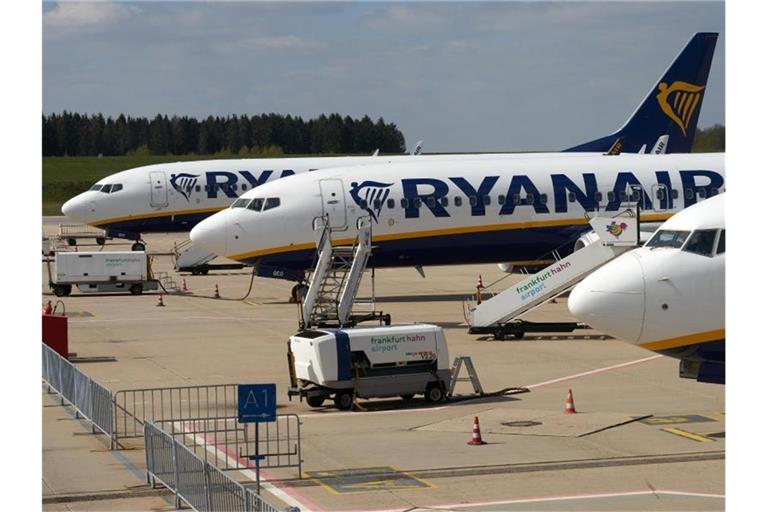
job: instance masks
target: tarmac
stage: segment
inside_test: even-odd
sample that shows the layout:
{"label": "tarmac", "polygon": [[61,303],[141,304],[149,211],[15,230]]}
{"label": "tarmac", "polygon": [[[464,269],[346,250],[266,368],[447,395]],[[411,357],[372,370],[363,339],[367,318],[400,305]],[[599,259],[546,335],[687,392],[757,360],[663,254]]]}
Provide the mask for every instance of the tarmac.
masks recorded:
{"label": "tarmac", "polygon": [[[303,479],[293,469],[268,472],[266,496],[276,504],[310,510],[372,511],[433,509],[454,510],[725,510],[725,387],[678,379],[678,362],[591,330],[526,335],[522,340],[500,340],[467,334],[462,303],[473,295],[479,274],[487,285],[504,275],[494,264],[427,268],[424,279],[412,268],[376,270],[377,307],[392,315],[393,323],[427,322],[444,327],[452,355],[470,355],[485,390],[527,386],[529,393],[427,405],[418,398],[362,401],[366,411],[340,412],[329,401],[319,410],[287,397],[286,339],[297,330],[297,306],[288,301],[292,282],[257,278],[252,283],[249,269],[198,276],[173,276],[180,285],[183,277],[190,293],[164,295],[164,307],[156,307],[157,295],[82,294],[76,291],[62,300],[69,318],[70,352],[77,352],[79,369],[111,390],[231,383],[277,383],[279,414],[296,413],[302,422]],[[45,510],[173,510],[172,493],[147,485],[142,440],[110,452],[108,438],[96,433],[43,387],[43,506]],[[566,298],[558,298],[525,316],[532,321],[570,321]],[[149,252],[167,253],[183,234],[147,235]],[[485,446],[469,446],[473,417],[478,416]],[[171,256],[156,255],[152,269],[172,272]],[[573,391],[577,414],[563,414],[568,389]],[[43,300],[58,301],[47,289],[47,270],[43,264]],[[60,218],[45,218],[44,233],[53,233]],[[512,276],[491,288],[498,293],[520,277]],[[469,394],[472,386],[460,382],[457,392]],[[245,482],[249,472],[234,472],[229,475]],[[130,250],[128,244],[110,246],[112,250]],[[371,291],[365,282],[360,293],[364,297]],[[217,285],[222,298],[212,298]]]}

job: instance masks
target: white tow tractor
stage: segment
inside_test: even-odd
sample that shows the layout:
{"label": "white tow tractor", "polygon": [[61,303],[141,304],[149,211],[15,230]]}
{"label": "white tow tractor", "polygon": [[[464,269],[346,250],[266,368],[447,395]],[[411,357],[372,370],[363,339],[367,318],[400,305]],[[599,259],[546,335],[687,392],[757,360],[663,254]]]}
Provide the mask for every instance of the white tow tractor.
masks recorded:
{"label": "white tow tractor", "polygon": [[397,397],[408,399],[421,394],[429,402],[438,402],[445,398],[451,382],[451,368],[446,340],[442,327],[426,324],[415,324],[387,327],[304,330],[291,337],[288,343],[288,356],[291,384],[288,395],[304,397],[311,407],[320,407],[326,399],[333,398],[336,407],[341,410],[351,410],[356,398]]}
{"label": "white tow tractor", "polygon": [[129,251],[119,252],[105,252],[56,252],[55,257],[55,273],[52,273],[49,265],[49,286],[56,296],[66,296],[70,294],[74,284],[82,292],[129,292],[133,294],[140,294],[144,291],[158,289],[158,281],[153,278],[146,252]]}

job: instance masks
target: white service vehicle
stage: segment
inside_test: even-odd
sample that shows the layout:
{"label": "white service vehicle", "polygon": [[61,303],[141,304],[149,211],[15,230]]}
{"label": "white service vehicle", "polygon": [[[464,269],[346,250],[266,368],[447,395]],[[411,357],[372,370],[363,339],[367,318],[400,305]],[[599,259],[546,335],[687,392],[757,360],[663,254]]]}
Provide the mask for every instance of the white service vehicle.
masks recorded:
{"label": "white service vehicle", "polygon": [[407,400],[421,393],[429,403],[443,400],[450,382],[451,370],[446,340],[441,327],[427,324],[365,328],[304,330],[290,338],[288,355],[291,380],[289,396],[305,397],[311,407],[320,407],[327,398],[333,397],[336,408],[348,411],[353,405],[355,397],[366,398],[399,396]]}
{"label": "white service vehicle", "polygon": [[132,294],[140,294],[146,290],[155,290],[159,287],[157,281],[153,279],[147,255],[143,252],[130,251],[116,252],[105,252],[57,252],[55,256],[55,274],[49,272],[50,278],[49,285],[56,296],[68,296],[71,292],[72,286],[76,285],[81,292],[113,292],[128,291]]}

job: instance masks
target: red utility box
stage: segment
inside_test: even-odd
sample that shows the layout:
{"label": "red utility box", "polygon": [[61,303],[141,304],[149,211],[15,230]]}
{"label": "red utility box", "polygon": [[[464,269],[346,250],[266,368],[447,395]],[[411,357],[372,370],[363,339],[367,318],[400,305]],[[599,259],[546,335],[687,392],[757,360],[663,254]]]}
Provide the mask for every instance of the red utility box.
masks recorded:
{"label": "red utility box", "polygon": [[52,349],[66,359],[69,353],[68,348],[68,320],[66,316],[50,315],[42,314],[42,341]]}

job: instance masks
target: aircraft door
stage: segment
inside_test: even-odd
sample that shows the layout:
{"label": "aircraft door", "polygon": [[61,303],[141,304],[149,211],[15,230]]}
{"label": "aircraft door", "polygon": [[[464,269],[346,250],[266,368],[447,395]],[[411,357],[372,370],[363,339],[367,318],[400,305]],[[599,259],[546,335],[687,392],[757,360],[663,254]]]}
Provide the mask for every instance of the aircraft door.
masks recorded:
{"label": "aircraft door", "polygon": [[652,201],[653,210],[657,212],[663,212],[668,210],[669,206],[669,190],[665,184],[654,184],[651,191],[652,195],[651,199]]}
{"label": "aircraft door", "polygon": [[323,211],[323,215],[327,216],[329,222],[329,226],[334,229],[346,229],[347,223],[345,198],[342,180],[338,179],[319,180]]}
{"label": "aircraft door", "polygon": [[168,205],[168,194],[165,173],[164,171],[154,171],[150,173],[150,206],[155,207],[163,207]]}

